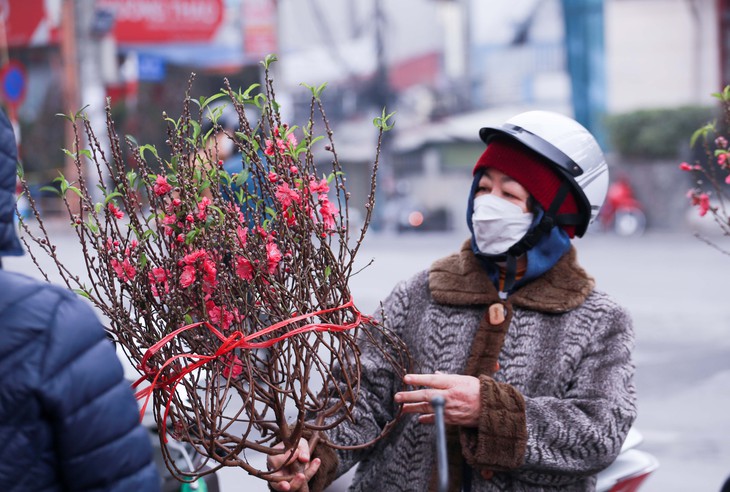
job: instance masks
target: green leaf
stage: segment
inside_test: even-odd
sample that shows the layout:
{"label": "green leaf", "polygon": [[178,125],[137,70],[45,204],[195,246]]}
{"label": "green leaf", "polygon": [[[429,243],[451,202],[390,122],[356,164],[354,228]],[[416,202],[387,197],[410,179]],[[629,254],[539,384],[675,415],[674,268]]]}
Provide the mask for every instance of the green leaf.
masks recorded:
{"label": "green leaf", "polygon": [[137,173],[134,170],[130,171],[126,174],[126,178],[128,182],[130,187],[135,188],[135,184],[138,177]]}
{"label": "green leaf", "polygon": [[261,63],[264,67],[264,68],[268,70],[271,64],[277,61],[278,59],[276,55],[272,54],[268,54],[265,58]]}
{"label": "green leaf", "polygon": [[79,154],[87,157],[87,158],[91,160],[92,158],[92,154],[90,150],[88,149],[83,149],[78,151]]}
{"label": "green leaf", "polygon": [[188,314],[187,313],[184,317],[184,320],[187,325],[193,324],[193,318]]}
{"label": "green leaf", "polygon": [[201,131],[201,127],[199,123],[197,121],[191,120],[190,123],[193,128],[193,134],[192,139],[194,145],[197,141]]}
{"label": "green leaf", "polygon": [[327,84],[326,82],[321,84],[317,87],[312,86],[308,84],[304,83],[300,84],[302,85],[310,90],[310,91],[315,99],[320,99],[321,94],[324,89],[326,88]]}
{"label": "green leaf", "polygon": [[392,112],[386,115],[386,110],[384,107],[382,110],[381,116],[374,118],[373,123],[375,126],[383,131],[388,131],[393,128],[395,123],[389,123],[389,121],[396,112]]}
{"label": "green leaf", "polygon": [[155,158],[158,158],[158,154],[157,150],[155,146],[150,144],[148,144],[138,147],[140,155],[142,159],[145,159],[145,151],[149,151],[153,154]]}
{"label": "green leaf", "polygon": [[148,259],[145,253],[141,253],[140,256],[139,264],[139,268],[142,269],[147,265],[148,261]]}
{"label": "green leaf", "polygon": [[138,147],[139,146],[137,141],[135,137],[133,135],[129,134],[128,134],[124,137],[128,140],[136,147]]}
{"label": "green leaf", "polygon": [[706,139],[709,132],[715,132],[715,122],[711,122],[696,130],[692,135],[690,139],[690,147],[694,147],[695,144],[698,138],[702,137]]}
{"label": "green leaf", "polygon": [[83,194],[82,193],[77,187],[73,186],[68,186],[67,189],[75,194],[80,198],[84,198]]}
{"label": "green leaf", "polygon": [[112,200],[116,197],[121,197],[123,196],[122,193],[118,192],[114,191],[116,192],[111,193],[107,196],[106,196],[104,201],[104,205],[106,205]]}
{"label": "green leaf", "polygon": [[328,264],[328,266],[326,266],[324,273],[325,279],[328,279],[331,274],[331,268]]}
{"label": "green leaf", "polygon": [[245,101],[251,98],[250,94],[253,89],[260,87],[260,83],[253,83],[255,84],[251,84],[248,88],[242,95]]}
{"label": "green leaf", "polygon": [[84,297],[87,299],[91,300],[91,297],[89,293],[86,289],[73,289],[73,292],[80,296]]}
{"label": "green leaf", "polygon": [[97,224],[95,223],[91,217],[89,217],[86,222],[86,226],[92,233],[96,234],[99,232],[99,228]]}
{"label": "green leaf", "polygon": [[58,196],[62,196],[61,195],[60,191],[56,188],[51,186],[44,186],[40,188],[39,191],[51,192],[57,194]]}
{"label": "green leaf", "polygon": [[244,168],[242,171],[237,174],[234,183],[239,187],[243,186],[243,185],[248,179],[250,174],[249,170]]}
{"label": "green leaf", "polygon": [[224,92],[220,92],[218,93],[213,95],[207,98],[201,97],[201,101],[200,106],[202,110],[212,102],[222,97],[224,97],[228,95],[228,94]]}
{"label": "green leaf", "polygon": [[185,239],[185,243],[186,245],[190,245],[194,240],[196,238],[200,231],[197,229],[193,229],[187,233]]}
{"label": "green leaf", "polygon": [[272,218],[277,216],[276,210],[270,207],[265,207],[265,214]]}

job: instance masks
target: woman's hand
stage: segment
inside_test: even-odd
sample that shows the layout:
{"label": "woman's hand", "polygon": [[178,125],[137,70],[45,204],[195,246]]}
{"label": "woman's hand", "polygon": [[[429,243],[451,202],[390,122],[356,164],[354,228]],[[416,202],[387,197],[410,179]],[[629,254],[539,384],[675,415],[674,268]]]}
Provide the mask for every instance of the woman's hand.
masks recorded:
{"label": "woman's hand", "polygon": [[[268,478],[271,488],[277,491],[297,491],[308,492],[308,483],[320,467],[321,462],[317,457],[310,462],[310,451],[308,441],[302,438],[293,454],[287,453],[275,455],[269,455],[267,459],[267,466],[269,470],[274,470],[281,469],[271,474]],[[275,448],[284,448],[281,444]],[[291,477],[288,479],[280,479],[283,477]]]}
{"label": "woman's hand", "polygon": [[415,386],[424,386],[428,388],[396,393],[395,398],[396,403],[402,403],[404,413],[419,413],[419,423],[434,423],[435,419],[431,402],[434,397],[440,395],[445,399],[444,414],[444,420],[446,424],[473,427],[477,427],[481,410],[480,389],[480,382],[478,378],[470,376],[436,373],[438,374],[409,374],[404,377],[404,384]]}

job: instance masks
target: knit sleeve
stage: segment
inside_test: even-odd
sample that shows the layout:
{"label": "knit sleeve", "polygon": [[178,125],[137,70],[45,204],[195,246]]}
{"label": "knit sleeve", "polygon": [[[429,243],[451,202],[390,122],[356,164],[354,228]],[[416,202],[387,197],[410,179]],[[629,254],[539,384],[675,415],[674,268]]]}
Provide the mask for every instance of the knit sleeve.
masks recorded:
{"label": "knit sleeve", "polygon": [[528,436],[524,464],[514,472],[521,481],[547,486],[561,486],[594,474],[611,464],[618,454],[625,438],[636,416],[635,391],[633,381],[634,367],[630,356],[633,346],[633,328],[628,312],[602,297],[591,311],[593,318],[583,320],[590,340],[567,383],[565,394],[558,397],[525,397],[525,404]]}
{"label": "knit sleeve", "polygon": [[[397,410],[393,400],[393,394],[401,388],[402,382],[401,376],[394,373],[388,357],[398,357],[397,353],[390,352],[394,348],[378,330],[369,330],[368,335],[361,334],[358,340],[361,367],[360,386],[355,407],[351,412],[351,418],[346,419],[336,427],[326,432],[326,439],[338,445],[352,446],[370,442],[379,436],[387,425],[395,419]],[[337,451],[335,461],[328,452],[317,475],[328,475],[331,480],[323,481],[318,476],[310,482],[310,490],[315,491],[325,487],[337,477],[345,473],[369,454],[372,450],[372,446],[365,449]],[[391,333],[396,335],[401,332],[408,309],[408,300],[406,283],[400,283],[382,304],[382,309],[373,317]],[[386,348],[385,354],[367,339],[372,335],[380,346]],[[337,388],[328,388],[328,393],[335,396],[338,392]],[[314,482],[319,486],[312,489]],[[336,473],[331,472],[336,466]]]}
{"label": "knit sleeve", "polygon": [[44,408],[53,424],[54,440],[65,490],[79,490],[102,489],[110,492],[132,490],[156,492],[160,489],[159,477],[153,461],[150,439],[146,429],[140,425],[138,409],[130,387],[123,377],[123,370],[112,345],[106,337],[103,328],[90,308],[80,300],[69,294],[62,293],[49,330],[42,376],[44,382],[41,387]]}

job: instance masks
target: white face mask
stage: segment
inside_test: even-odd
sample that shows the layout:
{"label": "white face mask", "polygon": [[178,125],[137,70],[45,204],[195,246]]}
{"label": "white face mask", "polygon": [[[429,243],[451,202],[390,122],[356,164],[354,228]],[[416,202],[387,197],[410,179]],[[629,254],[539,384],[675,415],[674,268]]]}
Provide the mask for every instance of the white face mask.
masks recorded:
{"label": "white face mask", "polygon": [[475,239],[477,246],[482,253],[495,255],[504,253],[526,235],[533,220],[533,213],[524,213],[519,206],[508,201],[491,194],[485,194],[474,198],[473,204],[472,225]]}

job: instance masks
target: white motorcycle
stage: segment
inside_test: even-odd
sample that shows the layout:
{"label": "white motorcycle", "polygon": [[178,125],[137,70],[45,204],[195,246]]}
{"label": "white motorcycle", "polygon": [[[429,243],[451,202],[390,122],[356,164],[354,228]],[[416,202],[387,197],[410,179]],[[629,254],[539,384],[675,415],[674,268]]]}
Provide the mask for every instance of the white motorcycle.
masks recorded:
{"label": "white motorcycle", "polygon": [[[598,474],[596,492],[636,492],[649,475],[655,471],[659,465],[658,460],[652,455],[636,448],[644,439],[638,430],[631,428],[616,460],[608,467]],[[448,491],[448,484],[447,461],[445,435],[445,425],[443,419],[443,410],[444,402],[443,398],[437,397],[432,400],[436,420],[437,450],[437,461],[439,472],[439,491]]]}

